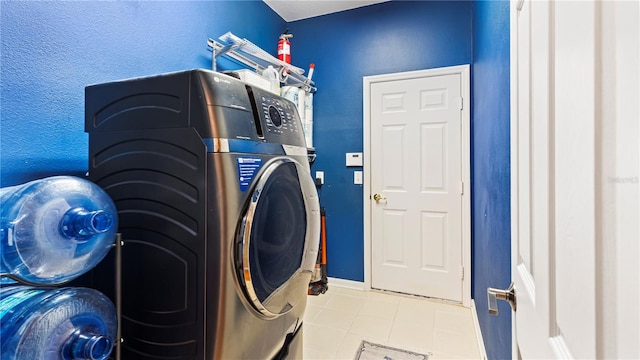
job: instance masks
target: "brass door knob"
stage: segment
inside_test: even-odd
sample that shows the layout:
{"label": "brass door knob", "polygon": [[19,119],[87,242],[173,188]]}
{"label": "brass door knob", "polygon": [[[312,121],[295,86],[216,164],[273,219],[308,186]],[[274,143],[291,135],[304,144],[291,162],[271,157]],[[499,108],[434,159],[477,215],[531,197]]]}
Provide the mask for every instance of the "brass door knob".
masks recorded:
{"label": "brass door knob", "polygon": [[374,193],[373,198],[376,202],[379,202],[381,200],[385,200],[386,202],[387,198],[379,194],[375,194]]}

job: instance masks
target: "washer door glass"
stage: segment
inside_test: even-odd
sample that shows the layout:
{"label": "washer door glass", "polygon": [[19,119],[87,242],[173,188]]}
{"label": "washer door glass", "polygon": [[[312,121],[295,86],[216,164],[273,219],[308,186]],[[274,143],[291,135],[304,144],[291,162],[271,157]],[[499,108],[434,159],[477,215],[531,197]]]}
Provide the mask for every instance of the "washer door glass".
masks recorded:
{"label": "washer door glass", "polygon": [[[313,207],[317,208],[317,195],[308,171],[298,163],[288,158],[279,158],[268,165],[260,177],[253,191],[250,203],[243,220],[240,236],[242,240],[241,247],[242,278],[250,300],[257,309],[266,315],[277,315],[288,311],[287,306],[290,300],[286,299],[287,292],[284,288],[288,280],[304,269],[303,263],[305,251],[313,250],[313,244],[306,244],[315,234],[308,234],[309,222],[315,222]],[[317,226],[311,226],[312,230]],[[315,247],[317,255],[317,243]]]}

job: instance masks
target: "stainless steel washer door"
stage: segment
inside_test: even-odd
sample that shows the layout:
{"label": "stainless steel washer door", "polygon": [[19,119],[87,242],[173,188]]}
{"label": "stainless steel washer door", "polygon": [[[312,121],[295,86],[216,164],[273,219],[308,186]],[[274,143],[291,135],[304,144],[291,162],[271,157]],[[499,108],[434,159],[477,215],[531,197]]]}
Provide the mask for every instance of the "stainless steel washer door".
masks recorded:
{"label": "stainless steel washer door", "polygon": [[315,185],[310,177],[309,170],[293,159],[283,157],[275,159],[266,165],[253,187],[250,202],[244,215],[239,234],[240,253],[238,257],[239,262],[240,278],[250,302],[259,312],[268,317],[273,317],[286,313],[299,301],[301,296],[306,296],[306,291],[300,291],[300,285],[292,286],[289,282],[307,280],[304,273],[311,273],[317,256],[319,240],[319,205]]}

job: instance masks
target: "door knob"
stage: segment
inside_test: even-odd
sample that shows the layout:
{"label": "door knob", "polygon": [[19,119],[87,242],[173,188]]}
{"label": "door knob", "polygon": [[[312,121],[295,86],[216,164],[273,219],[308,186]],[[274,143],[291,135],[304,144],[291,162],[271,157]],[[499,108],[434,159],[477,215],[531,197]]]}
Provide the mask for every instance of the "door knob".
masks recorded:
{"label": "door knob", "polygon": [[514,287],[514,283],[512,282],[509,287],[509,288],[505,290],[492,288],[487,288],[488,301],[489,313],[492,315],[498,315],[498,311],[497,300],[502,300],[507,301],[510,305],[513,311],[516,311],[517,308],[516,295]]}
{"label": "door knob", "polygon": [[373,198],[376,202],[379,202],[381,200],[386,200],[386,197],[383,196],[379,194],[375,194],[374,193]]}

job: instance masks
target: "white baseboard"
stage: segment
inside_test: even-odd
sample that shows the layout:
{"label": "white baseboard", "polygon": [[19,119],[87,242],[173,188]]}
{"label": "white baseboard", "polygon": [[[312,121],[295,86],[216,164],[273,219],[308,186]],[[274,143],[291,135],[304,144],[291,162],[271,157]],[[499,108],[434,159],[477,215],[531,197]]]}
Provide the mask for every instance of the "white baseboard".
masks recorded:
{"label": "white baseboard", "polygon": [[476,306],[475,305],[475,301],[471,298],[471,303],[472,317],[477,337],[478,344],[478,348],[480,352],[481,359],[486,360],[487,360],[486,348],[485,348],[481,330],[478,319]]}
{"label": "white baseboard", "polygon": [[362,282],[350,280],[329,277],[328,279],[328,283],[329,287],[335,286],[336,287],[346,288],[351,289],[364,291],[365,289],[364,282]]}

